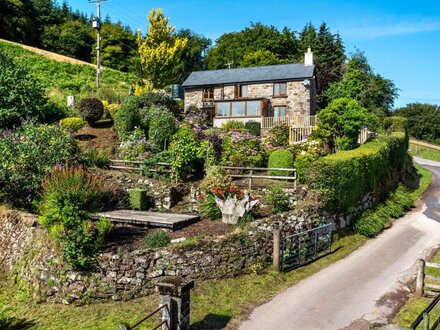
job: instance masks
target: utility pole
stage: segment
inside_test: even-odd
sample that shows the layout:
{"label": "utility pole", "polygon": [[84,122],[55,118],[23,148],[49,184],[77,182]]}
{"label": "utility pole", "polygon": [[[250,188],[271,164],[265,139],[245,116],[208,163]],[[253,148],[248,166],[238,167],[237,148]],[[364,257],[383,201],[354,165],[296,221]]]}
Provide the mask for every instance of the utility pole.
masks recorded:
{"label": "utility pole", "polygon": [[100,43],[101,39],[100,34],[101,24],[100,17],[101,15],[100,10],[100,6],[101,2],[104,2],[108,0],[89,0],[89,3],[96,3],[97,5],[97,14],[95,18],[94,16],[92,23],[92,27],[97,29],[97,48],[96,46],[97,54],[97,67],[96,80],[97,86],[99,89],[100,85],[101,71],[100,48]]}

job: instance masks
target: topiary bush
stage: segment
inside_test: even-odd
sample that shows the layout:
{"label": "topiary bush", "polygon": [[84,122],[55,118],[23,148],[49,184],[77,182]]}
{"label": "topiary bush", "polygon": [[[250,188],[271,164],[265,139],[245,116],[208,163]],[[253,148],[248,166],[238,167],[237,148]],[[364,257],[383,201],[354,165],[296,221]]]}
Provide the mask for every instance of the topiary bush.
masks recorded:
{"label": "topiary bush", "polygon": [[102,205],[104,181],[99,177],[90,175],[84,168],[68,168],[59,166],[55,168],[45,180],[43,186],[44,190],[41,211],[39,222],[48,232],[53,241],[61,245],[64,261],[73,268],[78,270],[89,269],[95,264],[95,258],[102,245],[105,234],[110,230],[112,224],[106,219],[102,219],[95,223],[90,220],[92,214],[100,210]]}
{"label": "topiary bush", "polygon": [[148,205],[148,201],[147,190],[143,189],[130,189],[129,191],[130,205],[133,210],[136,210],[143,211],[147,210]]}
{"label": "topiary bush", "polygon": [[135,128],[140,126],[140,115],[139,110],[142,105],[138,97],[134,96],[129,96],[126,100],[121,107],[116,113],[114,117],[114,127],[117,133],[120,140],[123,141],[127,139]]}
{"label": "topiary bush", "polygon": [[82,117],[88,124],[92,126],[96,124],[102,117],[104,112],[104,108],[103,104],[100,99],[94,98],[84,98],[80,100],[79,111]]}
{"label": "topiary bush", "polygon": [[20,208],[24,208],[30,210],[35,210],[35,205],[33,202],[40,194],[43,177],[49,174],[55,165],[60,164],[72,163],[78,160],[79,149],[77,143],[69,133],[59,127],[55,127],[46,125],[37,125],[33,123],[27,123],[15,131],[6,131],[0,132],[0,204],[8,204]]}
{"label": "topiary bush", "polygon": [[249,130],[250,133],[256,136],[260,136],[261,132],[261,123],[254,121],[251,120],[251,121],[246,122],[244,126],[245,129]]}
{"label": "topiary bush", "polygon": [[[281,149],[279,150],[275,150],[270,154],[268,163],[268,167],[271,168],[293,168],[293,164],[294,158],[292,153],[288,150],[285,150]],[[271,171],[268,171],[268,175],[275,176],[290,176],[291,172],[273,170],[269,170]]]}
{"label": "topiary bush", "polygon": [[245,129],[245,126],[243,122],[236,120],[229,120],[223,123],[222,122],[221,128],[225,129],[226,130],[236,130]]}
{"label": "topiary bush", "polygon": [[149,118],[149,125],[148,132],[149,140],[155,145],[158,150],[165,150],[167,142],[169,145],[170,138],[177,130],[177,122],[175,117],[167,110],[163,108],[155,108],[157,109],[152,109]]}
{"label": "topiary bush", "polygon": [[65,118],[60,120],[60,126],[64,129],[72,133],[73,133],[81,129],[85,124],[85,123],[81,118],[77,117],[72,117],[68,118]]}

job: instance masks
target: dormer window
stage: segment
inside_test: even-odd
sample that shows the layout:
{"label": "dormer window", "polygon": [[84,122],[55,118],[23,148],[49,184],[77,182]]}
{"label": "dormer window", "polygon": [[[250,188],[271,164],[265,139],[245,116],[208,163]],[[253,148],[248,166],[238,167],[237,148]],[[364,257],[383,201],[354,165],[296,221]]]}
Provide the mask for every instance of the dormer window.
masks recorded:
{"label": "dormer window", "polygon": [[273,90],[273,96],[287,96],[287,83],[274,83]]}
{"label": "dormer window", "polygon": [[213,101],[214,99],[214,88],[204,88],[203,91],[203,101],[205,102],[209,101]]}
{"label": "dormer window", "polygon": [[234,90],[234,97],[237,98],[244,98],[248,97],[248,85],[235,85]]}

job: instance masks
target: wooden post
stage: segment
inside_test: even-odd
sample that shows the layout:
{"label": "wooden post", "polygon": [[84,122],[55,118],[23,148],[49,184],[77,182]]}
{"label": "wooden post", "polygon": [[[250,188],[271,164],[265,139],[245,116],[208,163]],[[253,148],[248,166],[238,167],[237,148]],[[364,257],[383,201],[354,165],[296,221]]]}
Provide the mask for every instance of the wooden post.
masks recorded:
{"label": "wooden post", "polygon": [[250,170],[249,184],[248,189],[251,190],[252,190],[252,180],[253,170]]}
{"label": "wooden post", "polygon": [[423,259],[419,259],[418,264],[417,274],[416,281],[416,297],[423,297],[424,293],[424,287],[425,267],[425,262]]}
{"label": "wooden post", "polygon": [[275,229],[273,233],[273,267],[277,270],[279,271],[280,269],[280,261],[281,243],[281,233],[279,229]]}
{"label": "wooden post", "polygon": [[423,316],[423,330],[430,330],[430,318],[428,313],[424,313]]}

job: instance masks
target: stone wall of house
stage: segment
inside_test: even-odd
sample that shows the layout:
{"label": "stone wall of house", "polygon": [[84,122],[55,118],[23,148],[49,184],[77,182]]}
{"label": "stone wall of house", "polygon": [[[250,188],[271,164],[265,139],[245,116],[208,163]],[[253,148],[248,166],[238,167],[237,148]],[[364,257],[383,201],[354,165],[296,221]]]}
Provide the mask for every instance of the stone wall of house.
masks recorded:
{"label": "stone wall of house", "polygon": [[[277,97],[273,97],[273,83],[248,84],[248,98],[266,98],[270,100],[272,106],[287,106],[289,115],[307,115],[316,113],[316,96],[316,86],[313,80],[309,86],[304,86],[302,81],[292,81],[287,83],[287,96]],[[203,103],[202,99],[203,95],[203,88],[185,89],[185,109],[186,109],[193,105],[199,108],[203,108]],[[226,86],[219,86],[214,88],[214,100],[220,100],[223,94],[224,98],[234,100],[234,85],[228,85]]]}

